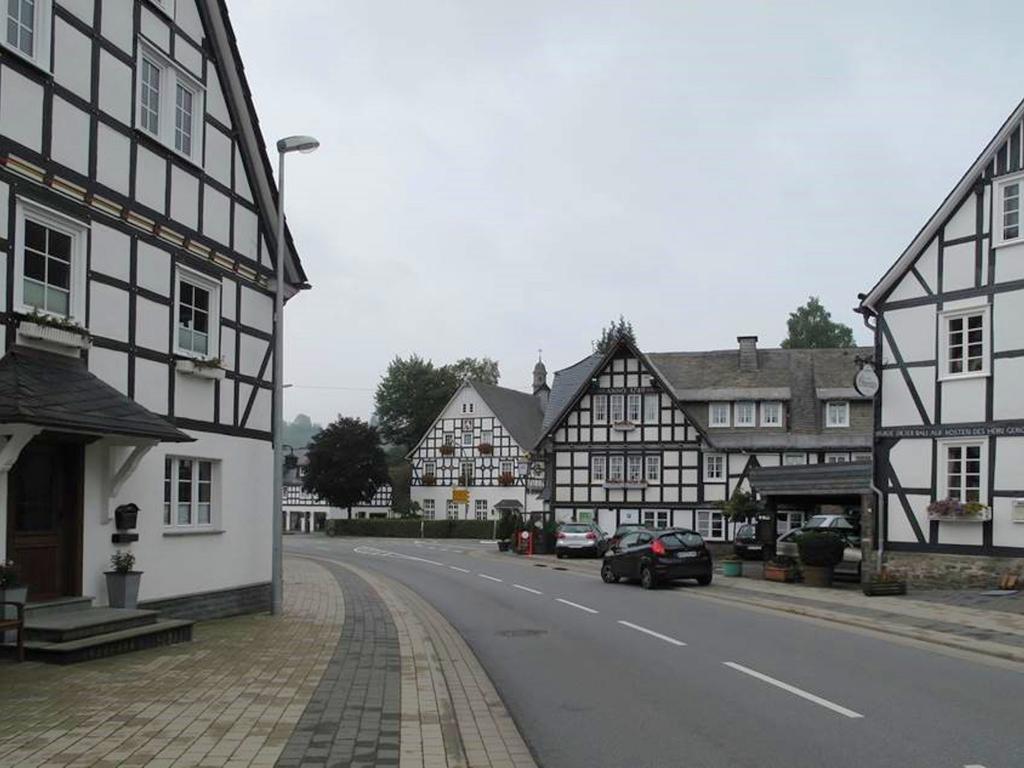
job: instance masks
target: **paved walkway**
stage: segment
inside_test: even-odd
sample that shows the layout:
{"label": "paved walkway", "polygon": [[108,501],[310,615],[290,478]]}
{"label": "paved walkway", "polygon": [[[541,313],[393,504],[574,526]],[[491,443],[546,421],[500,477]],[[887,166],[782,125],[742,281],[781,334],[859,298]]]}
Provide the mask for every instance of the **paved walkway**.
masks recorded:
{"label": "paved walkway", "polygon": [[489,679],[463,640],[440,615],[403,585],[332,561],[288,557],[285,567],[285,614],[281,617],[259,615],[198,624],[194,642],[65,667],[33,663],[0,663],[0,766],[283,766],[398,766],[402,768],[536,768],[527,748]]}

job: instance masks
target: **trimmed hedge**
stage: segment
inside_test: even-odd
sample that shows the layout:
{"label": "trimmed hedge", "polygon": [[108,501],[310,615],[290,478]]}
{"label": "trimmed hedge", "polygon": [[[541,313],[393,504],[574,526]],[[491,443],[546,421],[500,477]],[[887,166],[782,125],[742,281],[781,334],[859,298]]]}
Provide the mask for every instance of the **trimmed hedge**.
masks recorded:
{"label": "trimmed hedge", "polygon": [[357,536],[407,538],[418,538],[422,535],[426,538],[445,538],[490,539],[494,531],[493,521],[460,520],[379,519],[367,518],[346,520],[328,520],[326,526],[327,536]]}

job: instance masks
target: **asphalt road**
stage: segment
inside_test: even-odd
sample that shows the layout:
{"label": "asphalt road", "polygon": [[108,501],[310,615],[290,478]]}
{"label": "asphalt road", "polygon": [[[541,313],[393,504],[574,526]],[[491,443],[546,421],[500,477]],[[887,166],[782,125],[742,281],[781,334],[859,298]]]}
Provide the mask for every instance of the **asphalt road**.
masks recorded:
{"label": "asphalt road", "polygon": [[352,563],[402,581],[434,605],[466,639],[492,679],[543,768],[678,768],[1019,768],[1024,765],[1024,667],[940,651],[799,618],[694,598],[701,587],[686,585],[646,592],[633,584],[606,585],[593,575],[536,567],[524,558],[492,554],[495,545],[331,538],[287,537],[286,551]]}

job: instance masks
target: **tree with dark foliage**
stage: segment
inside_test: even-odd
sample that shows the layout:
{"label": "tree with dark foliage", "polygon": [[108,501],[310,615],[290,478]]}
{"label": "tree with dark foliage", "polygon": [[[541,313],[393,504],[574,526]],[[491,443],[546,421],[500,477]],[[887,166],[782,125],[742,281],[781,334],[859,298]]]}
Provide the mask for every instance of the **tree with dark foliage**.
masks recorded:
{"label": "tree with dark foliage", "polygon": [[377,430],[360,419],[340,417],[314,437],[309,445],[307,470],[303,480],[303,488],[334,506],[344,508],[369,501],[380,488],[389,482],[388,468]]}
{"label": "tree with dark foliage", "polygon": [[613,320],[607,327],[602,329],[601,335],[599,339],[593,342],[595,352],[603,354],[608,351],[618,339],[623,338],[629,341],[635,346],[637,342],[633,328],[630,322],[624,319],[621,313],[617,322]]}
{"label": "tree with dark foliage", "polygon": [[831,320],[831,315],[823,306],[818,297],[810,296],[806,305],[799,307],[791,314],[787,322],[788,336],[781,344],[782,348],[792,349],[833,348],[854,347],[853,330],[848,326]]}

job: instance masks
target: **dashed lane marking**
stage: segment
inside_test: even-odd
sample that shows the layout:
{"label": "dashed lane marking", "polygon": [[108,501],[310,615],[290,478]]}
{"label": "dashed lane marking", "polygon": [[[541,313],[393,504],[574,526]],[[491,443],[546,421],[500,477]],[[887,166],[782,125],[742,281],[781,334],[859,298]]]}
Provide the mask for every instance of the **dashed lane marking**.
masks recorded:
{"label": "dashed lane marking", "polygon": [[486,574],[481,573],[477,574],[482,578],[492,581],[497,582],[503,582],[503,580],[499,578],[491,576]]}
{"label": "dashed lane marking", "polygon": [[513,587],[520,590],[533,594],[541,595],[544,593],[539,590],[521,585],[517,584],[513,584]]}
{"label": "dashed lane marking", "polygon": [[757,671],[734,662],[723,662],[724,665],[805,699],[825,708],[849,718],[863,718],[863,715],[823,698],[776,679]]}
{"label": "dashed lane marking", "polygon": [[462,568],[457,566],[453,566],[449,565],[448,567],[452,570],[463,573],[469,573],[472,572],[468,569]]}
{"label": "dashed lane marking", "polygon": [[577,609],[593,614],[599,613],[599,611],[583,605],[561,598],[555,598],[556,601]]}
{"label": "dashed lane marking", "polygon": [[655,631],[627,621],[619,620],[619,624],[656,638],[664,641],[676,646],[687,646],[685,642],[676,639]]}

